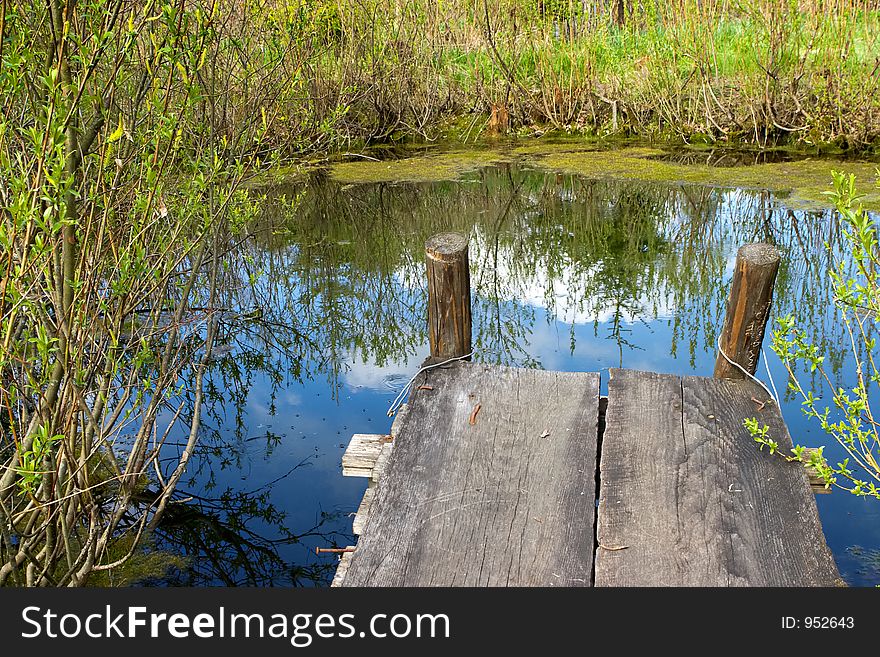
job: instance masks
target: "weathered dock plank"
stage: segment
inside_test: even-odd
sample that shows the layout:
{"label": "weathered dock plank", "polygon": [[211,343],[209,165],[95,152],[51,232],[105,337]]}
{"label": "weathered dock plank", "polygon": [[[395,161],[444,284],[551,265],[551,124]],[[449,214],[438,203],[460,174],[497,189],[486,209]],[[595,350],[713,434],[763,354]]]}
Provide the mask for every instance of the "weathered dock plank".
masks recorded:
{"label": "weathered dock plank", "polygon": [[350,563],[354,552],[348,551],[341,554],[334,577],[331,583],[331,587],[338,587],[343,586]]}
{"label": "weathered dock plank", "polygon": [[396,438],[385,473],[376,486],[376,495],[344,579],[343,586],[565,586],[590,585],[592,576],[599,377],[594,373],[563,373],[458,363],[421,374]]}
{"label": "weathered dock plank", "polygon": [[380,457],[384,447],[386,447],[391,439],[389,435],[373,434],[354,434],[342,457],[342,466],[343,476],[366,477],[372,477],[374,469]]}
{"label": "weathered dock plank", "polygon": [[382,446],[371,473],[370,478],[371,482],[375,484],[382,478],[387,469],[393,447],[393,443],[387,442]]}
{"label": "weathered dock plank", "polygon": [[359,535],[363,533],[363,529],[371,512],[372,503],[375,497],[376,489],[376,485],[371,485],[366,490],[356,512],[352,525],[352,531],[355,535]]}
{"label": "weathered dock plank", "polygon": [[742,424],[744,417],[758,417],[785,450],[792,444],[779,410],[771,403],[762,408],[751,399],[762,399],[763,391],[751,382],[666,375],[626,370],[611,370],[609,401],[601,455],[595,584],[599,586],[799,586],[840,584],[840,578],[828,549],[803,467],[760,451]]}

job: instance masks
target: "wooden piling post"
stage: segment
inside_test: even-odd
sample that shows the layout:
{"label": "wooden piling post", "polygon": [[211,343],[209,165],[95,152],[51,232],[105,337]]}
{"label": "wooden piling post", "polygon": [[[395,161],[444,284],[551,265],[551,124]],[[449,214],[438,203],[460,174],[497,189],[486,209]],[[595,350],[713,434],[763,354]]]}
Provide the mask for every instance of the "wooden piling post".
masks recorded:
{"label": "wooden piling post", "polygon": [[[724,354],[751,374],[756,371],[772,300],[773,289],[780,261],[780,254],[774,246],[764,243],[753,243],[741,247],[738,251],[725,321],[721,336],[720,347]],[[719,352],[717,356],[714,373],[715,378],[743,379],[745,375]]]}
{"label": "wooden piling post", "polygon": [[426,243],[426,267],[428,282],[428,328],[431,357],[435,360],[444,360],[467,355],[472,351],[470,277],[468,258],[468,238],[458,233],[441,233],[430,238]]}

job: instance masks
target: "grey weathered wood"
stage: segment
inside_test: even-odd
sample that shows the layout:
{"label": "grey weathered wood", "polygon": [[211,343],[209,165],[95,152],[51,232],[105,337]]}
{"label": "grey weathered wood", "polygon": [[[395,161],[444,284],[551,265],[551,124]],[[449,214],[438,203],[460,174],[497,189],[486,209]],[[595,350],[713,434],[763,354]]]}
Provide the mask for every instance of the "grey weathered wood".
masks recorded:
{"label": "grey weathered wood", "polygon": [[409,408],[408,404],[404,403],[396,410],[390,431],[392,439],[397,437],[399,434],[401,426],[404,420]]}
{"label": "grey weathered wood", "polygon": [[372,477],[374,468],[384,446],[388,444],[391,436],[378,434],[354,434],[342,457],[343,476]]}
{"label": "grey weathered wood", "polygon": [[595,583],[599,586],[723,586],[734,585],[781,586],[837,585],[841,581],[825,539],[803,466],[760,451],[742,423],[746,417],[757,417],[785,450],[790,448],[791,440],[777,408],[769,403],[761,411],[752,400],[758,389],[752,382],[677,376],[612,369],[605,431],[601,452]]}
{"label": "grey weathered wood", "polygon": [[[459,363],[423,373],[418,379],[384,476],[379,481],[370,514],[344,582],[344,586],[506,586],[525,585],[574,586],[591,584],[599,379],[597,374],[550,372]],[[434,390],[419,390],[417,386],[428,383]],[[476,404],[481,408],[470,424]]]}
{"label": "grey weathered wood", "polygon": [[431,357],[440,360],[464,356],[471,352],[471,303],[467,237],[456,233],[444,233],[433,236],[426,243],[426,270],[428,282],[428,329]]}
{"label": "grey weathered wood", "polygon": [[393,442],[386,442],[383,446],[377,458],[371,474],[370,478],[373,483],[377,483],[383,476],[387,468],[393,446]]}
{"label": "grey weathered wood", "polygon": [[370,512],[372,503],[375,497],[376,489],[375,485],[371,484],[366,490],[354,518],[352,525],[352,532],[356,535],[362,534],[365,525],[368,519]]}
{"label": "grey weathered wood", "polygon": [[349,552],[344,552],[340,557],[334,577],[331,583],[331,587],[338,587],[342,586],[344,581],[354,553],[353,551]]}
{"label": "grey weathered wood", "polygon": [[751,374],[755,374],[772,301],[772,295],[780,260],[779,252],[774,246],[764,243],[754,243],[742,247],[738,250],[728,303],[727,313],[720,341],[721,352],[717,354],[714,376],[720,378],[745,379],[745,375],[725,358],[724,354]]}

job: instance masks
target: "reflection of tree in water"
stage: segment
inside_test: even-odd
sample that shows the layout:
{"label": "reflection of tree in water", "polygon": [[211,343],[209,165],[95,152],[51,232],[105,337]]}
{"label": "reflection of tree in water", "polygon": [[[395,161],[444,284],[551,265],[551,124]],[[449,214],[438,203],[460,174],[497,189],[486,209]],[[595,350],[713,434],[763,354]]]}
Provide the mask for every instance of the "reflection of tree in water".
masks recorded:
{"label": "reflection of tree in water", "polygon": [[[560,176],[550,177],[531,175],[519,179],[511,209],[502,215],[505,220],[488,227],[478,224],[475,229],[478,306],[477,316],[486,318],[477,333],[477,345],[484,347],[482,359],[529,365],[526,347],[534,322],[534,303],[548,310],[549,319],[570,322],[573,349],[575,319],[593,319],[597,332],[600,315],[607,335],[621,347],[636,348],[626,339],[627,322],[642,319],[647,279],[651,277],[656,254],[663,250],[663,238],[658,232],[664,201],[662,196],[638,189],[623,194],[613,185]],[[519,310],[505,325],[501,322],[506,308]],[[516,347],[526,358],[517,363]]]}
{"label": "reflection of tree in water", "polygon": [[325,585],[333,576],[336,567],[332,562],[292,563],[281,554],[281,548],[298,544],[309,538],[319,538],[327,544],[350,544],[353,537],[342,535],[328,528],[341,514],[320,513],[314,526],[300,529],[294,534],[285,524],[285,513],[271,502],[272,489],[268,488],[257,493],[228,490],[218,497],[212,498],[186,493],[179,495],[183,500],[169,506],[169,512],[151,537],[157,549],[176,555],[181,563],[175,565],[162,577],[149,580],[143,583],[177,586],[306,586]]}
{"label": "reflection of tree in water", "polygon": [[[594,183],[501,167],[476,173],[473,180],[457,183],[341,186],[319,177],[304,189],[283,189],[290,197],[299,195],[300,203],[296,214],[284,216],[282,202],[257,235],[270,254],[270,264],[298,292],[306,316],[330,312],[321,341],[331,360],[349,355],[352,348],[379,365],[412,354],[425,340],[423,260],[423,243],[430,235],[447,229],[472,234],[471,260],[475,288],[475,343],[483,360],[531,365],[527,345],[535,320],[534,287],[537,282],[552,314],[555,288],[564,277],[568,307],[595,314],[612,305],[617,307],[618,327],[612,333],[623,340],[625,317],[643,313],[637,299],[652,287],[645,284],[662,240],[656,232],[667,190]],[[339,370],[331,367],[327,373],[336,377]]]}
{"label": "reflection of tree in water", "polygon": [[[412,354],[424,341],[423,242],[433,233],[452,229],[470,234],[472,271],[475,288],[475,343],[483,360],[534,366],[528,347],[539,305],[547,309],[552,321],[591,320],[622,348],[632,348],[626,337],[630,323],[665,318],[673,325],[673,339],[668,349],[675,356],[683,340],[694,364],[697,353],[713,351],[726,300],[726,268],[740,245],[758,239],[775,242],[792,257],[781,277],[775,312],[794,311],[812,327],[824,329],[826,323],[804,304],[826,289],[823,241],[829,213],[790,212],[798,219],[793,223],[777,200],[764,193],[691,186],[656,185],[629,181],[592,181],[573,176],[523,170],[509,164],[484,170],[461,182],[340,185],[317,175],[306,187],[282,189],[289,197],[301,193],[298,210],[285,213],[277,203],[259,232],[261,244],[284,262],[282,279],[308,291],[301,299],[312,312],[335,311],[321,340],[330,356],[345,359],[354,346],[363,358],[380,364]],[[330,367],[330,376],[338,376],[338,368]],[[557,307],[569,311],[557,317]],[[337,303],[323,297],[337,295]]]}
{"label": "reflection of tree in water", "polygon": [[[317,511],[311,525],[292,527],[286,507],[273,501],[281,495],[277,489],[313,463],[314,456],[307,456],[265,484],[252,489],[227,486],[219,490],[215,477],[222,471],[246,472],[255,452],[269,458],[285,437],[264,429],[255,435],[247,422],[246,403],[256,377],[270,381],[270,398],[291,381],[284,375],[284,356],[279,353],[261,354],[241,337],[237,335],[236,349],[222,354],[213,361],[214,367],[204,386],[205,404],[199,444],[190,461],[186,477],[191,491],[178,488],[165,516],[151,537],[150,550],[174,556],[169,571],[162,576],[150,575],[143,584],[182,586],[224,585],[229,586],[311,586],[328,584],[336,569],[331,561],[305,558],[295,562],[290,559],[290,546],[302,546],[301,554],[310,554],[307,541],[336,546],[349,545],[353,540],[347,515],[340,511],[331,512]],[[172,460],[183,443],[167,440],[161,450]],[[192,408],[191,392],[183,388],[178,399],[182,408]],[[234,418],[231,431],[222,430],[230,418]],[[237,326],[255,321],[239,318],[234,322]],[[145,490],[143,501],[154,499]]]}
{"label": "reflection of tree in water", "polygon": [[240,249],[240,269],[229,272],[225,303],[233,312],[219,339],[234,357],[219,358],[216,370],[222,388],[245,399],[248,385],[234,386],[225,378],[248,377],[250,369],[268,374],[273,382],[272,398],[287,381],[325,377],[331,390],[338,391],[340,377],[354,358],[380,367],[412,357],[426,341],[423,243],[430,235],[447,229],[470,233],[477,358],[486,361],[538,367],[528,348],[541,305],[549,318],[570,324],[571,350],[576,350],[574,323],[593,323],[596,334],[614,340],[620,351],[641,348],[628,338],[633,323],[665,319],[671,326],[670,354],[675,358],[684,343],[692,368],[698,355],[713,352],[725,309],[727,271],[739,245],[761,238],[776,243],[785,253],[773,314],[793,313],[833,355],[840,328],[826,321],[824,311],[829,305],[824,242],[837,234],[829,212],[794,212],[764,193],[694,186],[653,185],[629,181],[595,181],[567,175],[529,171],[508,165],[482,170],[461,182],[340,185],[317,173],[306,183],[272,190],[263,222],[253,228],[254,239]]}
{"label": "reflection of tree in water", "polygon": [[264,221],[252,227],[253,238],[239,247],[235,265],[225,272],[218,350],[206,388],[209,397],[199,453],[190,466],[191,483],[202,482],[201,496],[177,506],[161,529],[160,544],[190,557],[190,567],[173,574],[174,583],[196,584],[214,582],[252,584],[326,582],[334,565],[290,564],[281,555],[280,548],[314,535],[335,546],[351,539],[335,531],[345,524],[331,515],[318,517],[312,527],[288,528],[283,511],[272,504],[271,488],[243,493],[230,489],[213,493],[216,469],[241,469],[254,440],[265,440],[268,455],[284,438],[269,431],[254,437],[246,423],[245,404],[256,376],[270,382],[267,403],[272,414],[277,394],[293,383],[322,378],[335,395],[345,370],[357,359],[383,367],[413,358],[426,342],[423,243],[432,234],[450,229],[470,234],[477,359],[492,362],[540,367],[528,345],[543,307],[549,319],[570,325],[571,352],[576,352],[575,324],[593,324],[596,336],[614,341],[620,354],[647,346],[630,340],[632,324],[665,321],[671,326],[670,352],[674,358],[685,345],[692,367],[699,355],[713,352],[725,309],[727,271],[738,246],[759,238],[775,242],[785,253],[774,306],[775,314],[793,312],[824,347],[835,346],[839,330],[824,315],[829,304],[824,241],[837,239],[830,212],[787,211],[778,200],[761,193],[703,187],[588,180],[574,176],[545,174],[508,165],[483,170],[459,182],[341,185],[317,174],[305,183],[270,190]]}

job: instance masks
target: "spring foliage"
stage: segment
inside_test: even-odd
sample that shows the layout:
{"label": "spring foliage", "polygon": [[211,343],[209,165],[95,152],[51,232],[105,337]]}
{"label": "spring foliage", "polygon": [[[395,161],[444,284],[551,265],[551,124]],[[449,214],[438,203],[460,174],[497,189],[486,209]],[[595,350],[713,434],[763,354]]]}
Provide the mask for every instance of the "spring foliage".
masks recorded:
{"label": "spring foliage", "polygon": [[[845,450],[847,457],[832,466],[824,457],[821,450],[811,452],[797,445],[788,458],[803,462],[813,468],[827,485],[846,489],[857,495],[880,498],[880,435],[872,406],[872,395],[876,396],[880,382],[880,371],[875,360],[876,331],[880,316],[880,247],[875,219],[859,205],[854,176],[833,172],[834,191],[828,193],[837,207],[842,226],[844,253],[837,255],[829,275],[834,294],[834,303],[838,316],[846,331],[851,366],[847,388],[835,384],[825,362],[825,356],[818,347],[810,342],[806,333],[791,316],[780,318],[772,336],[772,349],[781,359],[789,374],[789,390],[801,398],[802,410]],[[746,421],[746,426],[760,445],[769,447],[771,453],[779,452],[779,445],[768,433],[768,429],[753,418]],[[817,393],[799,380],[799,367],[818,375],[823,387],[830,392],[831,406],[827,405]]]}

